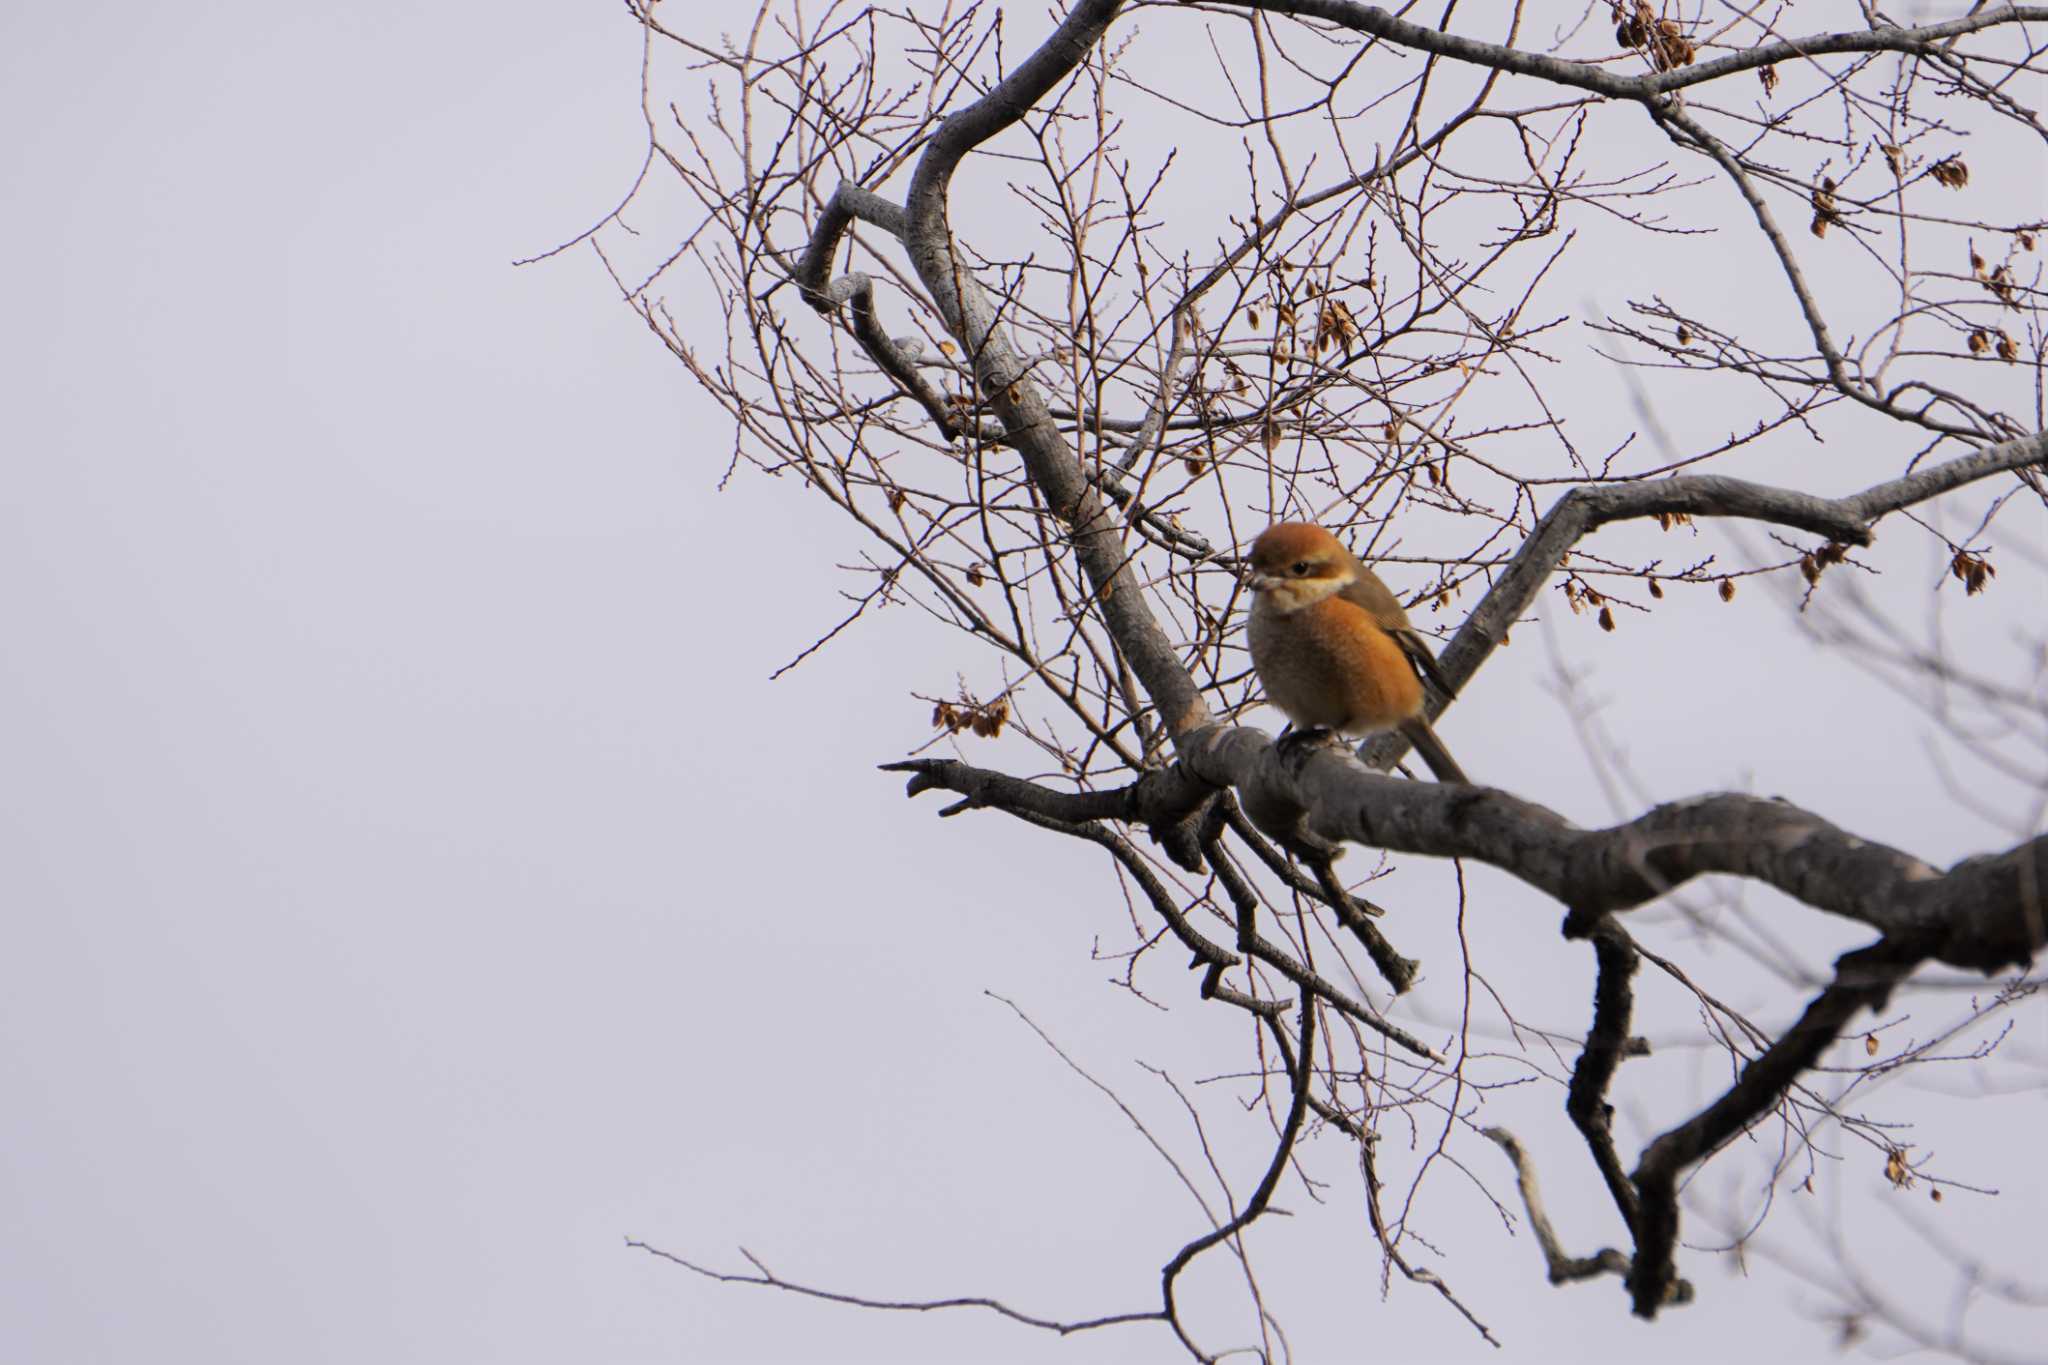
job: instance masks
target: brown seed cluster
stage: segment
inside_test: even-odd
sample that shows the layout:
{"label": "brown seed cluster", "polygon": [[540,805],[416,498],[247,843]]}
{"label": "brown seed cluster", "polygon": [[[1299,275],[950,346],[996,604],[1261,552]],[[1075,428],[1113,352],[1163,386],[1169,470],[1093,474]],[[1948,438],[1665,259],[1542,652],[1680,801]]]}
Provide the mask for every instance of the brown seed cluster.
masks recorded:
{"label": "brown seed cluster", "polygon": [[991,738],[999,735],[1010,714],[1008,700],[1000,698],[984,705],[970,700],[959,703],[941,702],[934,707],[931,724],[954,735],[966,729],[978,737]]}
{"label": "brown seed cluster", "polygon": [[1989,329],[1978,327],[1970,333],[1967,340],[1968,350],[1974,355],[1982,355],[1994,349],[2001,360],[2010,363],[2019,358],[2019,344],[2003,328]]}
{"label": "brown seed cluster", "polygon": [[2007,307],[2017,311],[2019,307],[2018,295],[2011,272],[2008,266],[2001,264],[1982,280],[1984,285]]}
{"label": "brown seed cluster", "polygon": [[1843,222],[1835,196],[1836,182],[1830,177],[1823,177],[1819,184],[1811,191],[1810,200],[1815,210],[1815,215],[1811,224],[1811,231],[1816,238],[1824,238],[1829,227],[1839,225]]}
{"label": "brown seed cluster", "polygon": [[[1659,17],[1648,0],[1610,0],[1610,10],[1616,26],[1616,41],[1621,47],[1642,50],[1648,56],[1654,68],[1661,72],[1693,64],[1696,54],[1695,45],[1685,35],[1683,27],[1677,20]],[[1773,76],[1765,81],[1767,90],[1775,80]]]}
{"label": "brown seed cluster", "polygon": [[1953,155],[1931,165],[1928,172],[1938,183],[1949,189],[1960,190],[1968,184],[1969,174],[1967,166],[1959,156]]}
{"label": "brown seed cluster", "polygon": [[1984,558],[1959,549],[1951,559],[1951,575],[1964,584],[1966,595],[1975,595],[1986,587],[1989,579],[1995,577],[1995,568]]}
{"label": "brown seed cluster", "polygon": [[1843,562],[1849,551],[1849,546],[1839,542],[1829,542],[1816,550],[1802,554],[1798,564],[1802,575],[1809,586],[1816,585],[1826,567]]}
{"label": "brown seed cluster", "polygon": [[1341,300],[1331,299],[1325,303],[1319,315],[1315,349],[1319,353],[1332,344],[1343,350],[1359,337],[1359,329],[1351,312]]}

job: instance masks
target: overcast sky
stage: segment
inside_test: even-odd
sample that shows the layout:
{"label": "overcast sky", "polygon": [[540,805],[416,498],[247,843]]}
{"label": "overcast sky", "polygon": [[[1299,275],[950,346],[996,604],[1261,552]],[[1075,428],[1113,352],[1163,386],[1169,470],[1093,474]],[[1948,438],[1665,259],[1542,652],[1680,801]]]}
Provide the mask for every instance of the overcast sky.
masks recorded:
{"label": "overcast sky", "polygon": [[[942,822],[873,768],[928,738],[909,688],[948,686],[955,642],[912,612],[880,613],[844,645],[771,686],[766,677],[842,614],[830,570],[856,543],[787,484],[743,476],[718,493],[730,432],[584,253],[514,270],[616,203],[640,162],[639,37],[619,4],[375,5],[15,6],[0,23],[0,183],[7,185],[0,534],[0,1358],[13,1361],[1173,1360],[1166,1333],[1141,1327],[1067,1342],[971,1314],[886,1316],[705,1282],[624,1245],[629,1237],[735,1269],[741,1244],[793,1278],[880,1297],[994,1294],[1027,1311],[1071,1317],[1151,1306],[1162,1261],[1206,1225],[1147,1143],[989,991],[1009,998],[1131,1102],[1184,1162],[1202,1163],[1180,1106],[1139,1060],[1190,1087],[1245,1063],[1244,1031],[1163,972],[1154,1008],[1111,986],[1090,948],[1129,929],[1102,861],[986,814]],[[1381,1286],[1346,1154],[1333,1143],[1314,1152],[1332,1204],[1261,1229],[1264,1276],[1307,1359],[1718,1360],[1767,1340],[1788,1359],[1833,1358],[1819,1299],[1755,1263],[1747,1281],[1691,1259],[1707,1303],[1645,1328],[1611,1281],[1552,1290],[1530,1242],[1445,1187],[1443,1270],[1512,1349],[1495,1355],[1425,1290]],[[1788,794],[1852,828],[1942,860],[1991,846],[1984,828],[1927,800],[1919,755],[1869,742],[1882,691],[1851,677],[1792,694],[1743,659],[1809,657],[1762,592],[1707,652],[1680,621],[1643,623],[1628,654],[1563,625],[1551,642],[1593,681],[1659,798],[1730,786]],[[1445,730],[1474,773],[1592,821],[1609,815],[1547,685],[1551,649],[1532,633],[1493,663]],[[2036,1245],[2044,1175],[2014,1152],[2043,1131],[2039,1093],[1980,1100],[1919,1137],[2006,1191],[1961,1213],[1994,1250]],[[1556,910],[1478,873],[1474,910],[1495,971],[1557,977],[1549,1023],[1583,1026],[1586,954],[1556,938]],[[1587,1171],[1556,1173],[1561,1229],[1580,1251],[1621,1238]],[[1242,1194],[1263,1167],[1262,1131],[1249,1121],[1210,1134]],[[1874,1199],[1883,1175],[1859,1156],[1840,1199]],[[1246,1338],[1199,1290],[1194,1317],[1221,1341]],[[1555,1092],[1521,1113],[1562,1131]],[[1820,953],[1858,940],[1828,925],[1808,940]],[[1678,707],[1695,742],[1663,743]],[[1228,1289],[1221,1256],[1193,1284]],[[1423,904],[1441,869],[1406,882]]]}

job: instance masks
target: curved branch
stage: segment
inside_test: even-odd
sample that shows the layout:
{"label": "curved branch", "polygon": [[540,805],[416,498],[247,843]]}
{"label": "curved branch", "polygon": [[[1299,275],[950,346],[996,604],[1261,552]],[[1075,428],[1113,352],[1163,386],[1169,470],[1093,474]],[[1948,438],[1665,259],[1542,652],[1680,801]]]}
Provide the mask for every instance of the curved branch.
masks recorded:
{"label": "curved branch", "polygon": [[1473,39],[1401,20],[1384,9],[1347,0],[1218,0],[1247,8],[1322,20],[1405,47],[1621,99],[1647,100],[1745,70],[1824,55],[1891,51],[1925,53],[1941,42],[1996,26],[2048,20],[2048,7],[2010,4],[1988,8],[1943,23],[1907,28],[1886,25],[1859,31],[1821,33],[1802,38],[1778,40],[1690,66],[1637,77],[1617,75],[1598,66]]}
{"label": "curved branch", "polygon": [[1689,1120],[1656,1139],[1646,1149],[1632,1178],[1641,1202],[1635,1228],[1637,1252],[1628,1282],[1635,1314],[1650,1319],[1675,1291],[1675,1255],[1678,1228],[1677,1183],[1681,1174],[1766,1113],[1841,1034],[1859,1009],[1882,1009],[1894,987],[1918,965],[1922,957],[1914,941],[1888,939],[1838,958],[1835,980],[1812,1001],[1797,1022],[1745,1067],[1725,1095]]}
{"label": "curved branch", "polygon": [[[1875,540],[1871,527],[1885,516],[1993,474],[2048,466],[2048,430],[1996,444],[1842,498],[1832,499],[1728,477],[1701,475],[1571,489],[1544,515],[1498,579],[1441,654],[1438,662],[1455,688],[1462,689],[1536,599],[1567,553],[1590,533],[1609,523],[1678,513],[1766,521],[1818,534],[1840,543],[1867,546]],[[1377,738],[1362,750],[1362,758],[1372,767],[1389,768],[1408,747],[1397,731]],[[1442,708],[1442,699],[1432,699],[1433,713]]]}
{"label": "curved branch", "polygon": [[1314,1050],[1316,1011],[1313,1002],[1304,1001],[1301,1011],[1296,1065],[1289,1070],[1291,1101],[1266,1172],[1243,1210],[1229,1221],[1186,1244],[1162,1269],[1162,1304],[1164,1316],[1184,1344],[1200,1359],[1209,1359],[1198,1350],[1182,1326],[1175,1297],[1176,1280],[1189,1263],[1203,1251],[1236,1235],[1264,1214],[1292,1155],[1308,1112]]}
{"label": "curved branch", "polygon": [[905,246],[919,277],[972,362],[977,382],[1054,516],[1066,524],[1076,558],[1094,590],[1112,638],[1176,742],[1209,722],[1210,713],[1200,689],[1157,619],[1129,564],[1116,519],[1062,437],[1045,399],[1002,327],[988,294],[958,260],[952,246],[947,197],[953,176],[965,154],[1018,121],[1034,104],[1077,68],[1119,9],[1123,0],[1082,0],[1034,54],[975,103],[948,118],[921,155],[906,202]]}

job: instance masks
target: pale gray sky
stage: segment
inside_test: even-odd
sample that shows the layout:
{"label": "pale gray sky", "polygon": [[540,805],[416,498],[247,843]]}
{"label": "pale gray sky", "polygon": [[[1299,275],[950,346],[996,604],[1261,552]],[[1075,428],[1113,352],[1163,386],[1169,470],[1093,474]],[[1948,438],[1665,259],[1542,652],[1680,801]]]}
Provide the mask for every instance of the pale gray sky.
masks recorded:
{"label": "pale gray sky", "polygon": [[[789,1276],[879,1297],[993,1293],[1025,1310],[1069,1317],[1151,1306],[1160,1262],[1203,1227],[1184,1193],[1127,1124],[984,991],[1010,996],[1199,1165],[1180,1107],[1134,1058],[1194,1083],[1245,1063],[1244,1034],[1169,973],[1152,982],[1162,1013],[1111,987],[1090,946],[1128,931],[1104,863],[989,814],[942,822],[874,768],[928,737],[909,690],[948,686],[954,639],[892,611],[774,686],[765,677],[841,615],[830,570],[857,544],[791,485],[745,476],[718,494],[730,434],[584,254],[512,270],[611,207],[639,164],[638,36],[620,5],[231,6],[18,7],[0,22],[0,183],[7,184],[0,528],[0,1358],[23,1361],[1173,1360],[1165,1332],[1136,1328],[1067,1343],[970,1314],[887,1317],[701,1281],[623,1246],[628,1236],[735,1269],[742,1243]],[[1783,688],[1783,671],[1813,663],[1765,593],[1715,618],[1713,649],[1679,611],[1624,631],[1627,651],[1564,623],[1556,647],[1585,669],[1657,796],[1753,785],[1939,860],[1991,846],[1975,822],[1929,798],[1910,713],[1844,669],[1821,688]],[[1817,1299],[1757,1265],[1747,1281],[1692,1260],[1706,1303],[1646,1329],[1611,1281],[1551,1290],[1527,1237],[1506,1241],[1486,1204],[1441,1183],[1442,1270],[1513,1349],[1493,1354],[1427,1292],[1398,1284],[1385,1302],[1347,1157],[1315,1149],[1333,1203],[1261,1227],[1262,1275],[1307,1359],[1720,1360],[1768,1341],[1781,1358],[1832,1358]],[[1587,820],[1607,815],[1546,686],[1547,648],[1533,629],[1491,665],[1445,728],[1475,773]],[[2045,1176],[2015,1151],[2043,1122],[2038,1093],[1955,1106],[1918,1137],[2006,1193],[1953,1213],[1995,1249],[2032,1245]],[[1587,998],[1585,949],[1558,941],[1556,909],[1481,871],[1473,911],[1496,973],[1529,975],[1531,1010],[1578,1028]],[[1556,1170],[1552,1210],[1577,1250],[1621,1239],[1589,1169]],[[1264,1164],[1260,1129],[1211,1128],[1242,1193]],[[1670,1121],[1720,1057],[1662,1060],[1685,1085],[1634,1134]],[[1555,1094],[1508,1112],[1564,1133]],[[1194,1274],[1193,1302],[1228,1288],[1218,1257]],[[769,548],[787,583],[735,586]],[[1402,946],[1454,962],[1441,922]],[[1444,870],[1416,865],[1401,884],[1424,905]],[[1241,1321],[1194,1308],[1213,1340],[1243,1340]],[[1872,1199],[1881,1171],[1846,1169],[1847,1199]],[[1904,576],[1925,592],[1924,549],[1901,538]],[[1870,716],[1892,716],[1905,742],[1871,747]],[[1674,709],[1709,743],[1669,744]],[[1857,941],[1800,916],[1806,943]]]}

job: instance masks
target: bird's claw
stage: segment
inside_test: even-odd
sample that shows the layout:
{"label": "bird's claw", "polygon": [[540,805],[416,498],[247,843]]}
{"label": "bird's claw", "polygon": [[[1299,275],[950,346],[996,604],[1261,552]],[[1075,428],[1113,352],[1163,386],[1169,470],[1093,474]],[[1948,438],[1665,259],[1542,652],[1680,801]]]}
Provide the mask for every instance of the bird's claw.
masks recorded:
{"label": "bird's claw", "polygon": [[1297,728],[1290,726],[1275,743],[1284,760],[1293,761],[1305,758],[1316,749],[1343,743],[1342,736],[1332,729],[1325,727]]}

